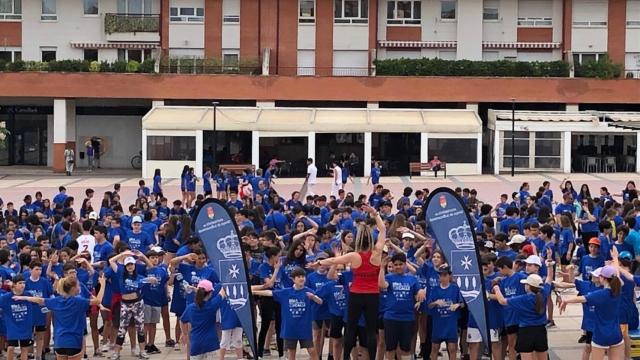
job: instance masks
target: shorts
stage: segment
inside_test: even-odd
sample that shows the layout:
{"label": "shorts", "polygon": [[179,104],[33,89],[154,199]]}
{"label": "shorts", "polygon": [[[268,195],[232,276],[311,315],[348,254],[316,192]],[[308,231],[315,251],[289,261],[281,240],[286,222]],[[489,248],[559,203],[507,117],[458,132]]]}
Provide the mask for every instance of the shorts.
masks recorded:
{"label": "shorts", "polygon": [[300,348],[302,349],[313,348],[314,346],[313,341],[311,340],[289,339],[283,339],[284,343],[283,343],[285,351],[286,350],[295,350],[297,347],[298,343],[300,344]]}
{"label": "shorts", "polygon": [[[467,343],[479,343],[483,342],[483,340],[480,332],[479,329],[469,327],[467,330]],[[500,332],[496,329],[490,329],[490,340],[493,344],[500,341]]]}
{"label": "shorts", "polygon": [[74,356],[79,354],[82,350],[83,349],[67,348],[56,348],[54,350],[57,355],[64,356]]}
{"label": "shorts", "polygon": [[218,352],[216,351],[212,351],[206,353],[195,355],[196,356],[192,355],[191,354],[190,359],[195,360],[217,360],[219,359]]}
{"label": "shorts", "polygon": [[7,345],[11,347],[17,347],[24,348],[32,346],[34,343],[35,342],[31,339],[26,339],[24,340],[9,340],[7,341]]}
{"label": "shorts", "polygon": [[387,352],[394,351],[399,347],[403,351],[408,353],[411,349],[411,342],[414,332],[415,321],[402,321],[386,319],[384,320],[385,326],[385,330],[384,334],[386,350]]}
{"label": "shorts", "polygon": [[[95,316],[99,314],[99,309],[100,309],[99,305],[90,305],[89,309],[87,312],[87,316]],[[91,295],[95,297],[97,293],[96,289],[92,289],[91,291]],[[98,286],[99,288],[99,283]]]}
{"label": "shorts", "polygon": [[385,329],[384,322],[383,318],[379,317],[377,320],[377,329],[379,330],[383,330]]}
{"label": "shorts", "polygon": [[591,345],[593,347],[601,349],[607,349],[620,346],[624,344],[624,339],[617,344],[608,346],[600,345],[596,343],[592,342]]}
{"label": "shorts", "polygon": [[314,330],[317,330],[321,328],[324,323],[324,327],[327,329],[329,328],[331,324],[331,320],[329,319],[325,319],[327,320],[315,320],[312,322],[312,326]]}
{"label": "shorts", "polygon": [[329,331],[330,338],[337,339],[339,339],[343,337],[344,320],[341,316],[337,316],[333,315],[332,316],[330,327],[330,333]]}
{"label": "shorts", "polygon": [[585,343],[587,344],[591,344],[592,342],[593,332],[591,331],[586,331],[585,334]]}
{"label": "shorts", "polygon": [[144,305],[144,323],[147,324],[156,324],[160,322],[160,319],[161,307],[157,306]]}
{"label": "shorts", "polygon": [[433,339],[431,340],[432,344],[436,344],[438,345],[444,342],[448,344],[452,343],[453,344],[457,344],[458,340],[457,338],[455,339]]}
{"label": "shorts", "polygon": [[35,333],[36,332],[45,332],[47,329],[46,325],[38,325],[34,326]]}
{"label": "shorts", "polygon": [[517,325],[510,325],[512,326],[507,326],[505,329],[506,335],[510,335],[517,334],[519,330],[519,326]]}
{"label": "shorts", "polygon": [[548,343],[546,327],[543,324],[542,326],[522,327],[519,328],[518,335],[516,341],[515,348],[518,353],[544,352],[548,351]]}
{"label": "shorts", "polygon": [[226,330],[222,330],[220,345],[221,348],[226,350],[237,349],[242,349],[243,347],[242,341],[243,335],[243,327],[237,327],[237,328]]}

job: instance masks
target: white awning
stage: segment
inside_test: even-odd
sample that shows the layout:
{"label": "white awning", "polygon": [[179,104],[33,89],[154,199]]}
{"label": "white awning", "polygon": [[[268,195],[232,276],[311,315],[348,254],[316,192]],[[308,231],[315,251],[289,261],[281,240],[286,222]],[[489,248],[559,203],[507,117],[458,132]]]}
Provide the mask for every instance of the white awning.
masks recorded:
{"label": "white awning", "polygon": [[[332,133],[397,132],[419,133],[423,132],[436,133],[478,133],[482,131],[482,122],[474,110],[432,110],[410,109],[338,109],[316,108],[259,108],[237,107],[217,107],[216,129],[222,131],[300,132]],[[206,107],[160,106],[152,109],[142,118],[142,128],[148,130],[213,130],[213,108]]]}
{"label": "white awning", "polygon": [[617,122],[640,122],[640,112],[608,112],[604,114],[606,115],[606,117],[612,121]]}
{"label": "white awning", "polygon": [[[581,122],[598,121],[598,117],[592,112],[571,112],[549,111],[515,111],[515,121],[538,121],[561,122]],[[507,110],[492,110],[495,115],[496,120],[500,121],[501,120],[512,121],[512,112]]]}

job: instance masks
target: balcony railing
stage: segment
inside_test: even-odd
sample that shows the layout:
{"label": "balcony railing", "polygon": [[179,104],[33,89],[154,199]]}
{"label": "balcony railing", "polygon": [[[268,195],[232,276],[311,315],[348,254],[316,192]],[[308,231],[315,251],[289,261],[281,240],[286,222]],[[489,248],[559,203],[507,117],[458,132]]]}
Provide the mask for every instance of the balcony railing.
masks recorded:
{"label": "balcony railing", "polygon": [[640,69],[625,69],[625,77],[629,79],[640,79]]}
{"label": "balcony railing", "polygon": [[159,32],[160,22],[160,18],[158,14],[124,14],[106,13],[104,22],[106,34],[121,33],[152,32]]}

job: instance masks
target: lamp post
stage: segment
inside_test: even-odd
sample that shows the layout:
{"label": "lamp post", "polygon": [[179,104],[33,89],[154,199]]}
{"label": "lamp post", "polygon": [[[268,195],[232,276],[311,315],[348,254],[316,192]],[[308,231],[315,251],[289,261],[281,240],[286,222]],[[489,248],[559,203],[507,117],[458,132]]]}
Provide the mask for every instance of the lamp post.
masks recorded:
{"label": "lamp post", "polygon": [[220,103],[216,101],[212,101],[213,109],[213,136],[212,147],[213,147],[212,151],[213,153],[212,170],[214,174],[217,173],[216,165],[217,161],[217,107]]}
{"label": "lamp post", "polygon": [[511,176],[514,177],[515,175],[515,102],[516,98],[511,98],[512,106],[512,115],[511,148]]}

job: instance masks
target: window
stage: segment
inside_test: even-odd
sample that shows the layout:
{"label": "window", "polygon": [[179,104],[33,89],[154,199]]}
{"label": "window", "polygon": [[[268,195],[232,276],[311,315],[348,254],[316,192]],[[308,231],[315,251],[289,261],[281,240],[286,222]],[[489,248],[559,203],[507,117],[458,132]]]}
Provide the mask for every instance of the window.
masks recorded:
{"label": "window", "polygon": [[[557,169],[561,167],[562,135],[560,132],[539,132],[517,131],[514,133],[515,153],[515,167],[527,169]],[[511,131],[505,131],[503,141],[503,168],[511,168]]]}
{"label": "window", "polygon": [[141,62],[152,57],[151,53],[151,49],[143,49],[145,50],[137,49],[118,49],[118,61],[124,61],[128,62],[129,61],[134,60],[141,63]]}
{"label": "window", "polygon": [[165,160],[188,161],[196,161],[196,141],[194,136],[147,136],[147,160]]}
{"label": "window", "polygon": [[512,132],[508,131],[503,131],[503,167],[511,167],[511,155],[514,154],[514,159],[515,167],[520,168],[529,168],[530,161],[529,150],[530,133],[526,131],[517,131],[513,133],[514,137],[515,152],[512,152]]}
{"label": "window", "polygon": [[239,54],[235,53],[225,53],[227,54],[223,54],[223,71],[229,71],[238,70],[239,68]]}
{"label": "window", "polygon": [[449,163],[477,163],[477,139],[441,138],[428,138],[428,152],[430,157],[437,155],[443,161]]}
{"label": "window", "polygon": [[17,20],[22,18],[21,11],[21,0],[0,0],[0,20],[6,19],[7,20]]}
{"label": "window", "polygon": [[56,50],[54,49],[42,49],[41,52],[41,61],[44,62],[55,61],[56,59]]}
{"label": "window", "polygon": [[626,11],[627,17],[626,25],[629,27],[640,27],[640,0],[627,0],[627,7]]}
{"label": "window", "polygon": [[571,15],[572,17],[572,25],[575,27],[603,27],[607,26],[608,20],[608,15],[609,4],[608,0],[579,0],[573,2]]}
{"label": "window", "polygon": [[518,26],[525,27],[549,27],[553,25],[552,18],[548,18],[536,17],[520,18],[519,16],[518,21]]}
{"label": "window", "polygon": [[7,62],[9,62],[21,60],[21,51],[0,51],[0,60]]}
{"label": "window", "polygon": [[561,159],[562,137],[561,132],[536,132],[535,135],[535,150],[534,148],[535,164],[536,168],[561,168]]}
{"label": "window", "polygon": [[96,49],[84,49],[84,60],[89,61],[98,61],[98,50]]}
{"label": "window", "polygon": [[417,25],[421,23],[421,0],[415,0],[411,1],[407,0],[404,1],[400,0],[389,0],[387,3],[387,24],[413,24]]}
{"label": "window", "polygon": [[499,0],[484,0],[483,5],[483,20],[486,21],[495,21],[499,20]]}
{"label": "window", "polygon": [[577,64],[585,64],[589,62],[595,62],[599,61],[600,58],[606,56],[606,54],[602,53],[574,53],[573,56],[574,65]]}
{"label": "window", "polygon": [[368,24],[368,0],[334,0],[334,23],[350,24]]}
{"label": "window", "polygon": [[98,7],[98,0],[84,0],[84,14],[87,15],[98,15],[99,8]]}
{"label": "window", "polygon": [[441,0],[441,14],[440,18],[443,20],[455,20],[456,18],[456,0]]}
{"label": "window", "polygon": [[237,15],[227,15],[223,16],[223,22],[226,23],[239,23],[240,21],[240,17]]}
{"label": "window", "polygon": [[152,14],[152,0],[117,0],[117,12],[120,14]]}
{"label": "window", "polygon": [[608,21],[573,21],[573,26],[578,27],[602,27],[607,26]]}
{"label": "window", "polygon": [[55,21],[57,20],[56,9],[56,0],[42,0],[42,11],[41,20],[50,21]]}
{"label": "window", "polygon": [[440,50],[438,53],[437,59],[438,58],[444,60],[456,60],[457,52],[456,50]]}
{"label": "window", "polygon": [[315,0],[299,0],[299,23],[315,23]]}
{"label": "window", "polygon": [[[174,7],[170,7],[170,21],[175,22],[204,22],[204,8],[180,7],[181,8]],[[229,22],[226,18],[224,22]]]}

